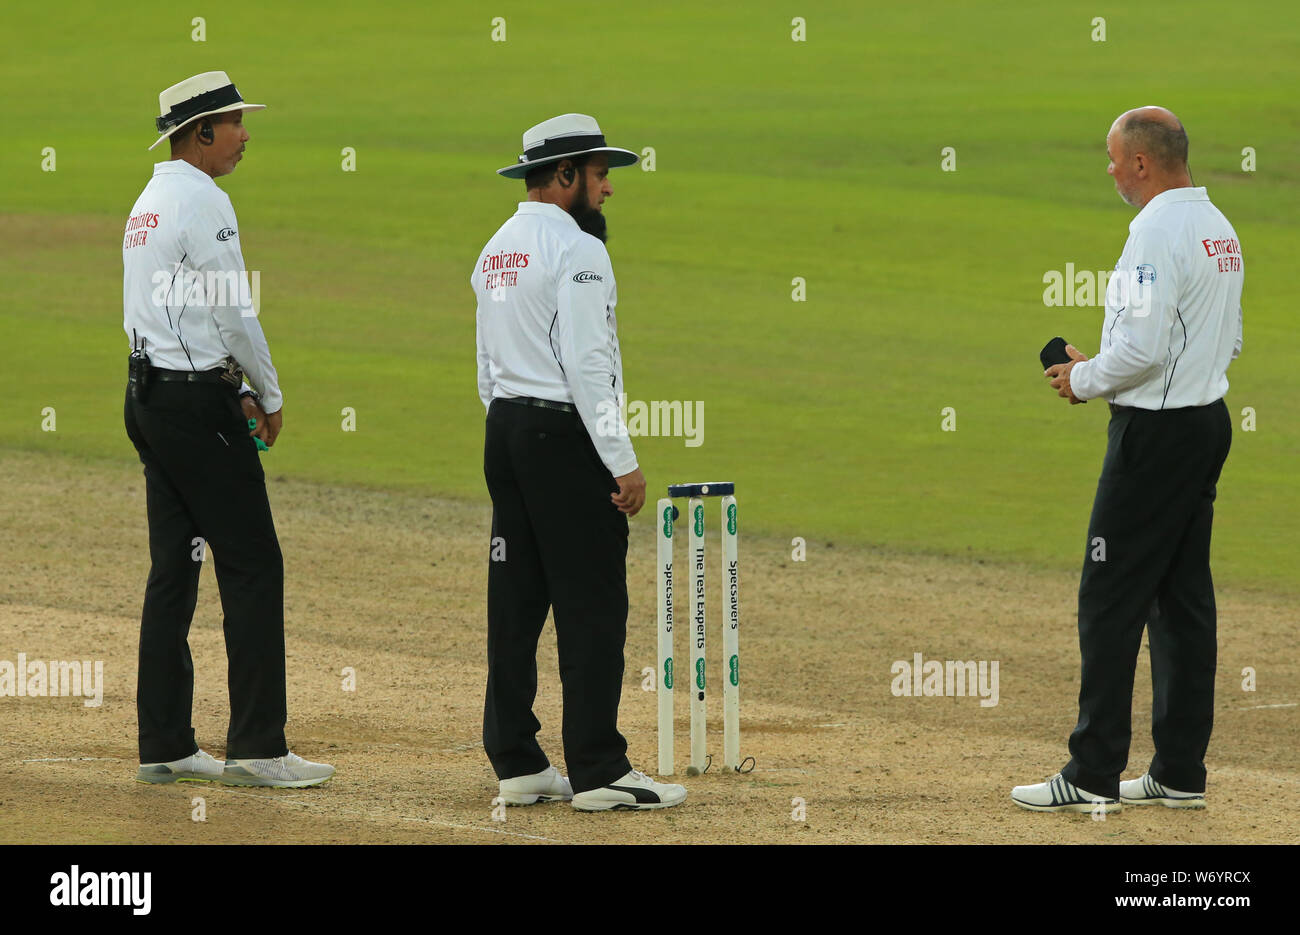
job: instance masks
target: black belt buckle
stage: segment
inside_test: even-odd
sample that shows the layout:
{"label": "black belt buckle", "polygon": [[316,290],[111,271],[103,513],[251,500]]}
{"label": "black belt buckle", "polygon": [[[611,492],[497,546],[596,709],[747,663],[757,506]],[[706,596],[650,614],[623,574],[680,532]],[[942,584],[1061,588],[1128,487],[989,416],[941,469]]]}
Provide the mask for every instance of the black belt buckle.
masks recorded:
{"label": "black belt buckle", "polygon": [[223,363],[224,370],[220,375],[220,380],[229,385],[236,390],[240,389],[243,383],[243,375],[242,370],[237,362],[231,357],[227,357]]}
{"label": "black belt buckle", "polygon": [[142,404],[146,403],[150,387],[150,364],[149,359],[143,350],[135,350],[129,355],[128,378],[129,390],[133,399]]}

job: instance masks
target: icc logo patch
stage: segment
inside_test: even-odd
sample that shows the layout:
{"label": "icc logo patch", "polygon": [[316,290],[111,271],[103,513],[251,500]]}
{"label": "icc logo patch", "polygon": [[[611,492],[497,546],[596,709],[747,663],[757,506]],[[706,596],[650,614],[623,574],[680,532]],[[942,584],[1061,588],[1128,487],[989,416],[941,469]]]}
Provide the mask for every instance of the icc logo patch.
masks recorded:
{"label": "icc logo patch", "polygon": [[1136,267],[1136,281],[1138,285],[1142,285],[1153,284],[1156,280],[1156,273],[1154,267],[1148,264],[1141,264]]}

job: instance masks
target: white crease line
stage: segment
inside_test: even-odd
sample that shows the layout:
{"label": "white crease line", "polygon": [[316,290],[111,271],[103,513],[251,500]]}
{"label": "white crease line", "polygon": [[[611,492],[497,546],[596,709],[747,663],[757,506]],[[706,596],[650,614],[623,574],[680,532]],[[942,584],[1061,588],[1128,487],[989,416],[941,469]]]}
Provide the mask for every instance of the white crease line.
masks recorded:
{"label": "white crease line", "polygon": [[481,742],[470,744],[461,744],[446,748],[441,751],[443,753],[461,753],[473,750],[482,749],[483,745]]}
{"label": "white crease line", "polygon": [[1284,703],[1280,704],[1273,704],[1250,706],[1237,709],[1239,710],[1277,709],[1296,707],[1299,703]]}
{"label": "white crease line", "polygon": [[433,819],[412,818],[401,815],[400,820],[433,824],[449,828],[502,834],[522,837],[534,840],[545,841],[553,843],[565,843],[559,840],[537,835],[509,831],[502,829],[472,826],[466,826],[448,822],[444,822]]}
{"label": "white crease line", "polygon": [[[399,820],[432,824],[454,829],[500,834],[556,843],[565,843],[561,840],[502,829],[463,825],[431,819],[398,816]],[[241,791],[222,786],[217,786],[222,793],[249,797],[272,803],[312,808],[316,803],[280,798],[274,793],[266,794]],[[377,813],[344,809],[330,808],[330,813],[356,816],[368,819],[384,819]]]}
{"label": "white crease line", "polygon": [[[502,829],[462,825],[430,819],[399,816],[402,821],[426,823],[459,830],[465,830],[501,834],[554,843],[565,843],[557,839]],[[309,808],[317,803],[305,802],[278,798],[276,794],[263,794],[233,790],[214,783],[194,784],[196,785],[212,785],[227,794],[247,796],[279,804],[299,806]],[[121,758],[109,757],[76,757],[72,758],[49,758],[31,759],[20,761],[24,763],[80,762],[95,761],[120,761]],[[376,813],[331,808],[331,812],[337,814],[347,814],[369,819],[383,818]]]}

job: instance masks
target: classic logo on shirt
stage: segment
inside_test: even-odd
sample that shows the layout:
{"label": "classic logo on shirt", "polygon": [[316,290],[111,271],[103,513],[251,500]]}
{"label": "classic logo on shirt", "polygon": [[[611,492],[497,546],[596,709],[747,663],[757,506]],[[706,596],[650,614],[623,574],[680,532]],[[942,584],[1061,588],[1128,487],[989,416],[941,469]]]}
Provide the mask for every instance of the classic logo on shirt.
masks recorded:
{"label": "classic logo on shirt", "polygon": [[572,277],[572,281],[576,283],[597,282],[603,282],[603,277],[592,271],[583,271],[576,274]]}
{"label": "classic logo on shirt", "polygon": [[1138,285],[1150,284],[1156,282],[1156,273],[1154,267],[1149,264],[1140,264],[1136,266],[1136,280]]}
{"label": "classic logo on shirt", "polygon": [[223,242],[227,241],[237,236],[237,232],[233,229],[229,228],[223,228],[216,235],[217,240]]}

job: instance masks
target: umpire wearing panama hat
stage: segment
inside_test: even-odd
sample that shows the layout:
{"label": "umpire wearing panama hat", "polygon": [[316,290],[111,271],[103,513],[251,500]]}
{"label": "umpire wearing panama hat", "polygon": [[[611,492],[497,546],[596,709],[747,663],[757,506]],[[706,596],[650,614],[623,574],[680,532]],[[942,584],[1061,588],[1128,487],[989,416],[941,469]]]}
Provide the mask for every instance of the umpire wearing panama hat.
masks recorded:
{"label": "umpire wearing panama hat", "polygon": [[245,102],[225,71],[215,71],[196,75],[168,88],[160,94],[160,115],[154,119],[161,136],[147,148],[151,151],[174,134],[198,120],[228,113],[265,110],[266,105]]}
{"label": "umpire wearing panama hat", "polygon": [[[214,180],[235,171],[250,137],[242,122],[243,112],[265,108],[245,102],[225,71],[195,75],[161,92],[155,126],[170,146],[171,160],[160,162],[130,212],[123,243],[124,328],[132,346],[124,417],[126,430],[144,468],[151,565],[141,615],[137,699],[140,782],[213,781],[242,786],[311,786],[330,779],[334,767],[302,760],[287,748],[283,563],[254,436],[272,447],[282,427],[283,394],[247,283],[238,224],[231,200]],[[208,545],[212,551],[224,616],[230,710],[224,764],[198,747],[192,722],[194,670],[187,640]]]}
{"label": "umpire wearing panama hat", "polygon": [[[506,804],[525,805],[558,798],[583,811],[665,808],[685,800],[683,786],[659,783],[632,769],[617,721],[622,685],[628,604],[626,576],[628,521],[645,503],[645,481],[619,410],[623,379],[616,313],[617,295],[602,205],[613,193],[609,168],[636,164],[636,153],[608,145],[595,118],[565,113],[528,129],[517,163],[497,170],[503,177],[525,180],[527,197],[481,251],[470,279],[477,299],[478,392],[486,411],[484,473],[493,508],[488,584],[488,670],[483,729],[484,746]],[[554,614],[563,696],[563,741],[568,780],[551,763],[535,737],[541,726],[532,709],[537,687],[536,648],[549,609]]]}

